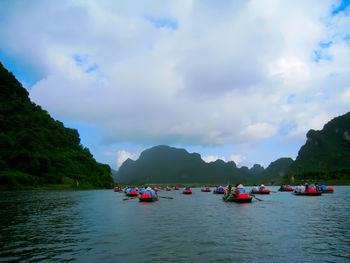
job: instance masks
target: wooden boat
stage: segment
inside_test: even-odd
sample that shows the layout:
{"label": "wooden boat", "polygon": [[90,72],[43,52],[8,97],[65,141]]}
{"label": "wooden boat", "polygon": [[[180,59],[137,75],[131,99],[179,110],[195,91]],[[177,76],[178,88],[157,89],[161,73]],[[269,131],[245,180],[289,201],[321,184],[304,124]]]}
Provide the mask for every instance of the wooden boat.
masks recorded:
{"label": "wooden boat", "polygon": [[323,193],[319,191],[314,191],[312,192],[294,192],[294,195],[298,195],[309,196],[319,196]]}
{"label": "wooden boat", "polygon": [[252,194],[270,194],[270,190],[264,189],[266,190],[260,191],[251,191]]}
{"label": "wooden boat", "polygon": [[214,189],[213,192],[215,194],[224,194],[226,190],[224,188],[221,192],[219,189]]}
{"label": "wooden boat", "polygon": [[278,189],[278,191],[285,192],[292,192],[294,189],[291,187],[287,188],[283,189],[283,188]]}
{"label": "wooden boat", "polygon": [[211,192],[210,188],[204,188],[200,190],[202,191],[200,192]]}
{"label": "wooden boat", "polygon": [[325,190],[319,190],[323,193],[333,193],[334,191],[335,190],[331,187],[329,187]]}
{"label": "wooden boat", "polygon": [[156,195],[152,197],[148,194],[142,194],[141,196],[140,194],[139,201],[142,202],[149,202],[158,201],[158,196]]}
{"label": "wooden boat", "polygon": [[131,197],[139,195],[138,194],[135,190],[133,191],[127,192],[126,195],[127,196]]}
{"label": "wooden boat", "polygon": [[251,202],[252,200],[252,196],[250,196],[247,194],[241,194],[240,196],[242,197],[236,197],[236,195],[230,196],[226,199],[224,196],[223,199],[224,201],[229,202],[246,203]]}
{"label": "wooden boat", "polygon": [[192,194],[192,191],[190,190],[183,190],[183,194]]}

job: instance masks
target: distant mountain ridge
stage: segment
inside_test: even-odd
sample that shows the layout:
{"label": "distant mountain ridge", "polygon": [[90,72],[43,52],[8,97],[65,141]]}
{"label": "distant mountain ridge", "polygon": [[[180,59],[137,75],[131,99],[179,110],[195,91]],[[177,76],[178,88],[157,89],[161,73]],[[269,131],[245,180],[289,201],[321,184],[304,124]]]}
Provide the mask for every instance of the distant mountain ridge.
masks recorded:
{"label": "distant mountain ridge", "polygon": [[111,177],[109,165],[99,163],[94,159],[89,150],[81,145],[78,132],[74,129],[65,128],[63,124],[59,121],[54,120],[48,113],[39,106],[30,101],[27,90],[19,83],[12,73],[8,72],[0,62],[0,187],[3,189],[16,189],[26,187],[31,187],[49,184],[71,185],[92,188],[110,187],[114,184]]}
{"label": "distant mountain ridge", "polygon": [[[119,169],[117,173],[116,179],[118,183],[125,184],[163,183],[184,183],[223,184],[228,182],[233,183],[243,183],[259,181],[263,178],[263,180],[267,180],[277,176],[274,174],[264,173],[264,168],[256,163],[250,170],[246,167],[238,168],[233,161],[225,162],[219,159],[214,162],[206,163],[198,153],[189,153],[184,149],[180,149],[164,145],[153,147],[142,152],[138,160],[134,161],[130,159],[126,160]],[[288,168],[282,167],[281,169],[284,171]]]}

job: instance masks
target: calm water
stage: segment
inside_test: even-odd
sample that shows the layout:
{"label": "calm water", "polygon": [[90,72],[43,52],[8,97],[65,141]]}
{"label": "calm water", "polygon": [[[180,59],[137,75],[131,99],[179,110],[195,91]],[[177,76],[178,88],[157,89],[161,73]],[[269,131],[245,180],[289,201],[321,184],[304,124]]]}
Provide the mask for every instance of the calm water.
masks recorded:
{"label": "calm water", "polygon": [[[190,196],[181,194],[181,190],[168,192],[162,190],[159,195],[175,197],[173,200],[162,199],[154,203],[141,203],[137,200],[123,200],[125,194],[115,193],[111,190],[90,191],[0,192],[0,261],[5,262],[71,261],[86,262],[207,262],[212,261],[239,262],[350,262],[350,186],[336,186],[334,194],[327,194],[317,197],[294,196],[286,192],[277,192],[267,196],[256,196],[264,201],[253,200],[251,204],[224,203],[221,199],[221,195],[200,192],[200,189],[193,189],[194,194]],[[277,190],[277,187],[269,187],[270,190]]]}

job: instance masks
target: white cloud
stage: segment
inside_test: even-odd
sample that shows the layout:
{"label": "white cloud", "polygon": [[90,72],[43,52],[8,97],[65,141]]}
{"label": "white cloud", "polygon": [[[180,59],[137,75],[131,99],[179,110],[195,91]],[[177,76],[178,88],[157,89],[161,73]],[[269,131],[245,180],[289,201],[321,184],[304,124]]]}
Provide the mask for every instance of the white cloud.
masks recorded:
{"label": "white cloud", "polygon": [[138,159],[139,155],[140,154],[133,154],[128,152],[124,150],[120,150],[122,151],[118,151],[117,156],[117,167],[120,167],[123,163],[124,162],[128,159],[134,160]]}
{"label": "white cloud", "polygon": [[[350,33],[349,18],[345,13],[330,16],[335,1],[297,1],[253,0],[213,3],[209,1],[151,1],[146,3],[129,1],[59,1],[39,1],[27,3],[25,8],[13,8],[3,17],[0,27],[0,47],[10,55],[20,60],[27,61],[43,71],[44,77],[30,89],[31,98],[50,112],[54,117],[63,121],[85,123],[101,129],[105,144],[123,142],[174,143],[196,145],[230,145],[258,143],[284,131],[283,136],[304,139],[308,129],[319,127],[331,118],[348,111],[348,94],[350,50],[349,43],[345,38]],[[156,19],[167,19],[177,24],[177,28],[157,26]],[[331,58],[315,61],[316,50]],[[320,42],[333,42],[328,48],[320,48]],[[86,58],[80,62],[75,59],[77,55]],[[286,122],[291,129],[283,128]],[[119,156],[128,156],[126,152]],[[293,95],[293,100],[287,101]]]}
{"label": "white cloud", "polygon": [[245,156],[238,154],[233,154],[231,155],[230,156],[230,160],[234,161],[238,166],[242,166],[247,164],[246,163],[247,160]]}
{"label": "white cloud", "polygon": [[226,163],[225,157],[220,157],[216,155],[217,156],[211,155],[210,156],[206,156],[206,157],[203,156],[202,158],[205,162],[210,163],[210,162],[214,162],[219,159],[225,161]]}

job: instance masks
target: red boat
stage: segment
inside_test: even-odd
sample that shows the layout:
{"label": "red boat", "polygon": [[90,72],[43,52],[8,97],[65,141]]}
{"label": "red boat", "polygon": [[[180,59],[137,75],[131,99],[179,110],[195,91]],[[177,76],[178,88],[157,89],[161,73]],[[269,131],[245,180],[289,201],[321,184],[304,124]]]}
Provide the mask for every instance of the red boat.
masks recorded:
{"label": "red boat", "polygon": [[192,194],[192,191],[189,189],[185,189],[184,191],[183,189],[183,194]]}
{"label": "red boat", "polygon": [[166,190],[167,191],[171,191],[171,188],[167,187]]}
{"label": "red boat", "polygon": [[206,188],[201,189],[201,192],[211,192],[210,188],[208,187]]}
{"label": "red boat", "polygon": [[254,194],[270,194],[270,190],[266,189],[265,189],[261,191],[260,190],[258,191],[253,191],[252,189],[251,193]]}

